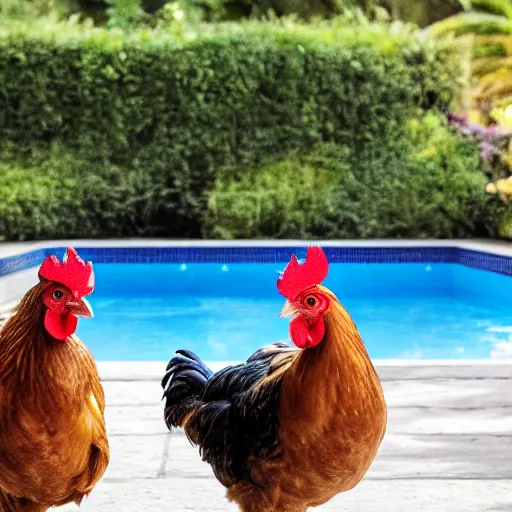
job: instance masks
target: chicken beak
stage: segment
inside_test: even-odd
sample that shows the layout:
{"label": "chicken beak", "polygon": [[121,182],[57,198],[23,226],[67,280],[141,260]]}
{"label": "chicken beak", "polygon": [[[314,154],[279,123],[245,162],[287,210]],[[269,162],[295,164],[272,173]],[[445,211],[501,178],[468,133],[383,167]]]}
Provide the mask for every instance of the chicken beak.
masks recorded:
{"label": "chicken beak", "polygon": [[289,301],[286,301],[286,302],[280,313],[280,318],[284,318],[297,314],[297,311],[293,304]]}
{"label": "chicken beak", "polygon": [[66,306],[69,310],[69,312],[78,317],[89,318],[93,318],[93,312],[91,306],[85,298],[83,298],[76,302],[70,302],[66,303]]}

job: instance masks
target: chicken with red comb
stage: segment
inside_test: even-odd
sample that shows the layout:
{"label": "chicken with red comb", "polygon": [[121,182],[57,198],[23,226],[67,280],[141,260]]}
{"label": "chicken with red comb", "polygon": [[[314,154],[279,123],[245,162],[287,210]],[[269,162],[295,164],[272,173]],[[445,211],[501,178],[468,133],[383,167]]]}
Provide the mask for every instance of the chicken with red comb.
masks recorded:
{"label": "chicken with red comb", "polygon": [[53,255],[46,257],[39,270],[39,283],[26,293],[14,313],[0,330],[0,512],[42,512],[52,507],[72,502],[80,503],[92,490],[104,473],[109,463],[109,449],[104,420],[105,398],[93,355],[75,334],[79,317],[92,317],[92,309],[84,297],[94,290],[94,275],[91,263],[85,263],[72,248],[68,248],[62,263]]}
{"label": "chicken with red comb", "polygon": [[218,481],[227,488],[228,499],[237,503],[242,512],[301,512],[327,502],[339,493],[350,490],[362,480],[376,456],[386,430],[387,409],[380,381],[354,323],[333,292],[321,285],[328,273],[328,261],[321,247],[309,247],[303,265],[294,256],[276,283],[278,290],[287,300],[281,313],[282,317],[294,315],[288,331],[295,348],[279,342],[258,350],[243,363],[214,373],[192,352],[181,349],[169,363],[162,383],[165,401],[164,419],[168,428],[183,428],[190,441],[199,447],[203,460],[210,464]]}

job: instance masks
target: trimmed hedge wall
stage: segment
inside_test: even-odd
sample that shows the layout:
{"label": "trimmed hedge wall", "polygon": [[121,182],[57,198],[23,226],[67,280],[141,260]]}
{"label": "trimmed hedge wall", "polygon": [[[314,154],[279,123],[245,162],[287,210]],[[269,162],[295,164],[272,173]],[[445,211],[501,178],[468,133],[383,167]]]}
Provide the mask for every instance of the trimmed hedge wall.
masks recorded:
{"label": "trimmed hedge wall", "polygon": [[[190,40],[179,41],[164,32],[142,30],[129,37],[115,31],[24,27],[0,32],[0,236],[9,240],[74,236],[202,236],[209,195],[221,173],[265,166],[298,151],[306,153],[321,144],[331,143],[346,148],[346,163],[364,174],[365,162],[378,165],[404,149],[401,141],[408,137],[407,120],[421,116],[421,111],[447,104],[457,86],[458,68],[443,58],[442,51],[403,32],[392,36],[381,26],[358,27],[255,25],[225,26]],[[359,229],[340,231],[341,236],[359,236]],[[410,236],[436,235],[428,232],[415,232],[412,224]]]}

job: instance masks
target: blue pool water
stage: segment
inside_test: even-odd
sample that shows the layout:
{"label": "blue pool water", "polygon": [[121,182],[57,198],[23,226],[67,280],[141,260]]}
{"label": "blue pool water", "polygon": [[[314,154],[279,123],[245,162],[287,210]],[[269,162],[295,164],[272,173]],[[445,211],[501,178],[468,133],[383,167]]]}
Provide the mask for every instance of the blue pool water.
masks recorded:
{"label": "blue pool water", "polygon": [[[94,320],[80,320],[78,332],[98,360],[167,360],[178,348],[189,348],[208,361],[243,360],[259,347],[277,340],[286,340],[289,320],[278,318],[284,299],[276,290],[277,274],[286,264],[95,264],[96,290],[89,298],[95,313]],[[455,264],[331,264],[329,275],[324,284],[335,293],[354,319],[372,358],[424,359],[512,357],[512,278]]]}

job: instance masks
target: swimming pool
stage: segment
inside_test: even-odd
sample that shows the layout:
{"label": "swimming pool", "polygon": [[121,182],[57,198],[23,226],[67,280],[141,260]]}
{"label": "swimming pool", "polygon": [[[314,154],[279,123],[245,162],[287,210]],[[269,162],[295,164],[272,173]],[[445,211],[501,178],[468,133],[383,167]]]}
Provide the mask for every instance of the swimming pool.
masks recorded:
{"label": "swimming pool", "polygon": [[[95,312],[95,319],[81,321],[78,332],[99,360],[165,360],[178,348],[190,348],[209,361],[242,360],[259,347],[277,340],[287,340],[288,320],[278,316],[284,300],[276,290],[277,271],[283,268],[283,264],[156,264],[99,264],[95,267],[97,286],[90,300]],[[505,355],[506,347],[501,345],[512,332],[512,278],[454,264],[331,264],[329,275],[324,284],[334,291],[353,317],[372,357],[387,359],[489,358]]]}
{"label": "swimming pool", "polygon": [[[277,340],[286,340],[289,320],[278,318],[284,299],[276,290],[277,273],[284,268],[293,249],[282,249],[283,255],[269,257],[263,250],[243,259],[226,253],[213,257],[161,256],[157,250],[152,256],[116,257],[116,263],[101,263],[110,258],[78,249],[82,257],[95,261],[96,289],[90,299],[95,315],[95,319],[79,321],[78,335],[85,341],[99,361],[160,361],[169,359],[176,349],[185,348],[195,351],[208,361],[242,361],[259,347]],[[407,262],[385,262],[386,258],[397,261],[396,253],[392,258],[385,257],[374,263],[358,262],[377,258],[339,257],[331,250],[330,272],[324,284],[335,293],[354,319],[372,357],[376,359],[479,359],[512,357],[512,278],[507,275],[462,265],[445,251],[442,257],[404,257]],[[251,263],[236,262],[245,259]],[[208,263],[196,261],[215,260]],[[136,263],[119,261],[144,261]]]}

